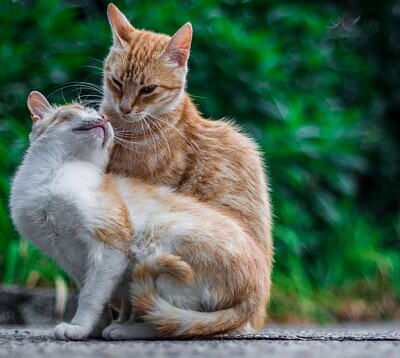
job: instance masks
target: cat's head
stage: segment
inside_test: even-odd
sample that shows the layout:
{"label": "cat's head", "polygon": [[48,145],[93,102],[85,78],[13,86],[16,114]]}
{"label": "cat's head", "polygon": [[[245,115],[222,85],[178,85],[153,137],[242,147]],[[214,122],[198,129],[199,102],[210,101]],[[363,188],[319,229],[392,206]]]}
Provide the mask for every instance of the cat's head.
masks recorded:
{"label": "cat's head", "polygon": [[33,124],[31,133],[29,138],[31,145],[44,146],[49,150],[49,144],[53,150],[59,150],[71,157],[77,158],[84,161],[89,161],[100,165],[104,165],[108,158],[114,135],[112,127],[108,120],[107,116],[100,114],[92,108],[85,107],[78,103],[74,103],[61,106],[52,106],[42,94],[36,91],[32,91],[28,97],[27,104],[30,111]]}
{"label": "cat's head", "polygon": [[192,26],[188,23],[180,28],[172,38],[168,36],[147,31],[135,29],[115,5],[111,4],[108,7],[108,16],[113,35],[113,45],[108,56],[105,61],[104,74],[104,95],[102,107],[106,114],[116,116],[121,120],[127,122],[138,122],[147,116],[155,118],[171,112],[179,106],[184,94],[188,61],[192,36]]}

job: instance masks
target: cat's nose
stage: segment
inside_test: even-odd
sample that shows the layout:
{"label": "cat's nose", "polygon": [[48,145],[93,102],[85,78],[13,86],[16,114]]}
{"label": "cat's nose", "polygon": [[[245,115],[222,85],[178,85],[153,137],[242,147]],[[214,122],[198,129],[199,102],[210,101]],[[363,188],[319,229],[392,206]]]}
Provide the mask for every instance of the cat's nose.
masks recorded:
{"label": "cat's nose", "polygon": [[125,114],[125,115],[130,113],[132,110],[133,109],[129,106],[124,104],[121,104],[119,107],[120,111],[124,114]]}
{"label": "cat's nose", "polygon": [[105,123],[109,121],[108,117],[104,114],[100,114],[100,116],[103,120]]}

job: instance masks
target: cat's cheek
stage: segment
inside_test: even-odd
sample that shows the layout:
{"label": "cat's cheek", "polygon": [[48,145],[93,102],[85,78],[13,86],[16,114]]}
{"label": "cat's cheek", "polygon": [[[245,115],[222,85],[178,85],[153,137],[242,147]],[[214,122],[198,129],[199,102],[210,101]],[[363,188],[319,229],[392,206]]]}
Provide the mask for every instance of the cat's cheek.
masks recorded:
{"label": "cat's cheek", "polygon": [[184,94],[183,90],[174,92],[171,93],[167,93],[165,97],[160,101],[154,105],[154,108],[153,113],[157,114],[158,115],[163,115],[171,112],[178,108],[180,104],[183,99]]}
{"label": "cat's cheek", "polygon": [[122,93],[121,92],[114,89],[107,85],[105,86],[104,97],[109,104],[112,104],[113,107],[117,108],[120,102],[122,97]]}

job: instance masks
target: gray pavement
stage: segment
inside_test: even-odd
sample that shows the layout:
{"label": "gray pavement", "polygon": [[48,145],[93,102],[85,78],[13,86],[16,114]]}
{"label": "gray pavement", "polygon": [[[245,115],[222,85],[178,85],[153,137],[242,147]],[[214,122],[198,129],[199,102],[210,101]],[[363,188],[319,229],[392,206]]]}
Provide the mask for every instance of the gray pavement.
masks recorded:
{"label": "gray pavement", "polygon": [[55,357],[133,357],[137,358],[146,357],[171,357],[175,358],[184,357],[280,357],[321,357],[325,358],[334,357],[381,357],[385,358],[400,357],[400,322],[393,323],[365,324],[361,325],[295,326],[269,325],[256,335],[246,336],[222,337],[213,339],[184,341],[173,340],[110,342],[99,340],[91,340],[84,342],[68,342],[56,341],[52,336],[52,326],[0,326],[0,357],[26,357],[33,358],[46,356]]}

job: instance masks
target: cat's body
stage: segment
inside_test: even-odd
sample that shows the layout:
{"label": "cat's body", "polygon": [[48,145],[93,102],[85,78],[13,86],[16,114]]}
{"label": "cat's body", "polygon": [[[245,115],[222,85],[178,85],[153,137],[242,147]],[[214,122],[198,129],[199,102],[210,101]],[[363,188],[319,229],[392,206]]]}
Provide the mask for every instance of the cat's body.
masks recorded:
{"label": "cat's body", "polygon": [[[210,204],[221,211],[242,222],[247,230],[260,245],[265,245],[271,251],[271,240],[269,228],[266,224],[270,214],[268,209],[266,185],[263,179],[262,164],[255,144],[228,123],[223,121],[209,121],[200,117],[194,107],[189,98],[185,95],[181,105],[176,112],[181,110],[182,114],[174,113],[178,120],[173,129],[167,126],[163,127],[162,132],[156,130],[141,140],[133,138],[128,150],[128,144],[121,145],[115,144],[108,167],[108,171],[141,179],[147,183],[160,184],[173,188],[177,192],[192,196],[203,202]],[[112,123],[118,123],[118,117],[111,111],[105,110]],[[169,137],[167,143],[163,136]]]}
{"label": "cat's body", "polygon": [[[120,138],[114,147],[108,168],[112,172],[141,179],[147,182],[167,186],[179,193],[183,193],[211,206],[236,220],[249,235],[250,240],[262,249],[267,260],[267,265],[260,269],[266,272],[268,290],[264,299],[266,305],[269,299],[270,275],[272,268],[272,218],[267,188],[261,156],[254,142],[242,134],[232,125],[225,121],[212,121],[202,118],[185,91],[187,64],[192,34],[191,26],[186,24],[172,37],[134,29],[114,5],[110,5],[108,14],[114,37],[114,44],[105,62],[104,73],[104,95],[100,109],[108,115]],[[259,317],[252,323],[259,328],[264,322],[264,311],[260,311]]]}
{"label": "cat's body", "polygon": [[13,181],[10,204],[13,219],[21,234],[32,241],[44,252],[55,259],[77,283],[80,291],[78,310],[71,324],[60,324],[54,334],[61,339],[84,339],[107,323],[106,305],[114,297],[123,300],[130,300],[138,316],[143,319],[145,323],[113,324],[104,330],[103,337],[114,339],[141,338],[162,336],[179,337],[193,337],[229,332],[248,332],[258,328],[252,323],[264,307],[269,273],[262,269],[267,265],[264,249],[249,239],[247,233],[232,219],[211,207],[189,197],[170,192],[167,188],[146,184],[139,180],[104,173],[109,153],[112,130],[105,117],[74,104],[54,109],[44,99],[35,93],[29,99],[30,107],[35,123],[31,138],[31,144]]}

